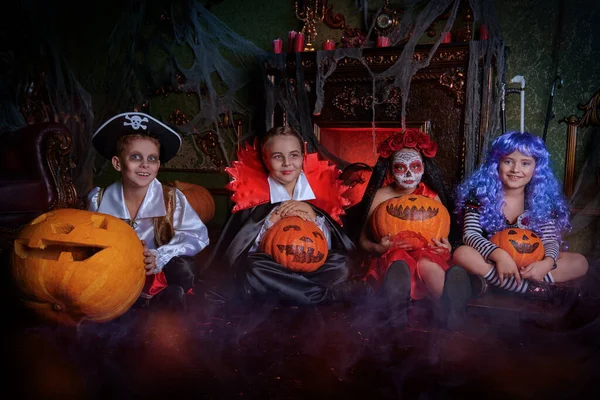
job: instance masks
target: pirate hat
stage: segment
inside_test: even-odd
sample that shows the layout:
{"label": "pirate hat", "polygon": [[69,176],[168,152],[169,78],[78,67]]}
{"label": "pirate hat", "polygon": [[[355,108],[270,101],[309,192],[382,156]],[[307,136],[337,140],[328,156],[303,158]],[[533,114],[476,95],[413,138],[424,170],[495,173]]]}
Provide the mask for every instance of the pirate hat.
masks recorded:
{"label": "pirate hat", "polygon": [[92,142],[97,151],[103,156],[109,160],[116,155],[116,147],[118,139],[123,136],[131,134],[137,134],[146,135],[157,139],[160,143],[160,158],[161,162],[166,162],[175,156],[181,145],[181,138],[178,133],[157,119],[147,114],[140,112],[129,112],[119,114],[112,117],[96,130],[92,137]]}

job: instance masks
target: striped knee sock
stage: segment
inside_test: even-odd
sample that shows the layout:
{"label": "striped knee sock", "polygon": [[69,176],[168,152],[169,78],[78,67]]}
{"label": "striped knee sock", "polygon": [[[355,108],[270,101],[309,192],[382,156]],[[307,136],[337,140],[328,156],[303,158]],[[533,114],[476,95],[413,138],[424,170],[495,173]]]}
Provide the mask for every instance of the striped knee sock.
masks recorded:
{"label": "striped knee sock", "polygon": [[551,272],[551,271],[547,273],[543,280],[548,283],[555,283],[555,280]]}
{"label": "striped knee sock", "polygon": [[524,294],[529,284],[526,280],[522,280],[520,286],[514,277],[504,280],[503,284],[500,284],[500,280],[497,273],[495,266],[491,266],[491,267],[487,274],[482,277],[490,284],[497,287],[505,290],[519,293]]}

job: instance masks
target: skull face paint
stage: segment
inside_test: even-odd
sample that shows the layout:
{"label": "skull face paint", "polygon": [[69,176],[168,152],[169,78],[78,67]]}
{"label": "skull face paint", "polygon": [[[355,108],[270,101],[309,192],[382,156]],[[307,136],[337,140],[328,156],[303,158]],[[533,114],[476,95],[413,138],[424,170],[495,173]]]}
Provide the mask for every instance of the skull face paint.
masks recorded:
{"label": "skull face paint", "polygon": [[413,149],[404,148],[394,153],[393,158],[392,170],[396,181],[399,187],[403,189],[412,189],[417,187],[421,180],[424,172],[424,167],[420,153]]}

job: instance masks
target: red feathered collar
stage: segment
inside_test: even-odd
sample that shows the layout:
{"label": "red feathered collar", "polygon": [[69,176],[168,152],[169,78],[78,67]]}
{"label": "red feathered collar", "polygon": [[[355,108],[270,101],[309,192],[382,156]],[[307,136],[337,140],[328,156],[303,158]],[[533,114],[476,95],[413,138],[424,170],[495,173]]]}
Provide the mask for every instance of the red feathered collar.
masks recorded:
{"label": "red feathered collar", "polygon": [[[268,174],[260,160],[260,153],[257,149],[257,143],[251,146],[247,143],[237,151],[237,161],[232,161],[232,166],[225,169],[232,179],[224,188],[233,192],[230,199],[235,203],[232,213],[270,202],[270,190],[267,178]],[[305,154],[303,171],[317,199],[307,201],[326,212],[333,219],[341,225],[340,216],[345,214],[344,209],[350,205],[350,201],[343,195],[350,187],[343,184],[338,178],[341,172],[334,164],[318,159],[318,153]]]}

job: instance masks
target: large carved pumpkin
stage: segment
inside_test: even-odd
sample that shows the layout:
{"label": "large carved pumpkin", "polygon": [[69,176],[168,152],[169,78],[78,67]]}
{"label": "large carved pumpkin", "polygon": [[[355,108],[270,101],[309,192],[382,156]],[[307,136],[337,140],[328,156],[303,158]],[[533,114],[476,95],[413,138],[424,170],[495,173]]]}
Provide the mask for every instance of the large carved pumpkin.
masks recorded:
{"label": "large carved pumpkin", "polygon": [[109,321],[125,313],[139,297],[145,281],[145,274],[142,244],[135,232],[128,224],[117,218],[109,215],[73,209],[59,209],[42,214],[23,229],[15,240],[11,261],[11,272],[24,304],[43,319],[65,325],[73,325],[83,322],[104,322]]}
{"label": "large carved pumpkin", "polygon": [[490,241],[506,251],[514,260],[518,268],[524,268],[536,261],[542,260],[545,254],[545,250],[540,237],[530,230],[519,228],[509,228],[498,232],[491,237]]}
{"label": "large carved pumpkin", "polygon": [[447,237],[450,229],[450,216],[448,211],[442,203],[434,199],[421,195],[412,194],[389,199],[381,203],[373,212],[371,218],[371,230],[376,240],[379,241],[388,234],[393,239],[401,239],[411,244],[413,249],[420,249],[432,244],[432,238],[439,240],[443,237]]}
{"label": "large carved pumpkin", "polygon": [[285,267],[291,270],[301,272],[313,272],[323,265],[328,255],[328,246],[323,232],[319,229],[315,223],[304,220],[298,217],[288,217],[280,220],[267,230],[261,241],[261,247],[262,251],[272,256],[275,261]]}
{"label": "large carved pumpkin", "polygon": [[214,217],[215,211],[215,205],[214,198],[208,190],[202,186],[176,180],[171,184],[174,186],[181,191],[182,191],[189,203],[199,216],[202,221],[206,223]]}

